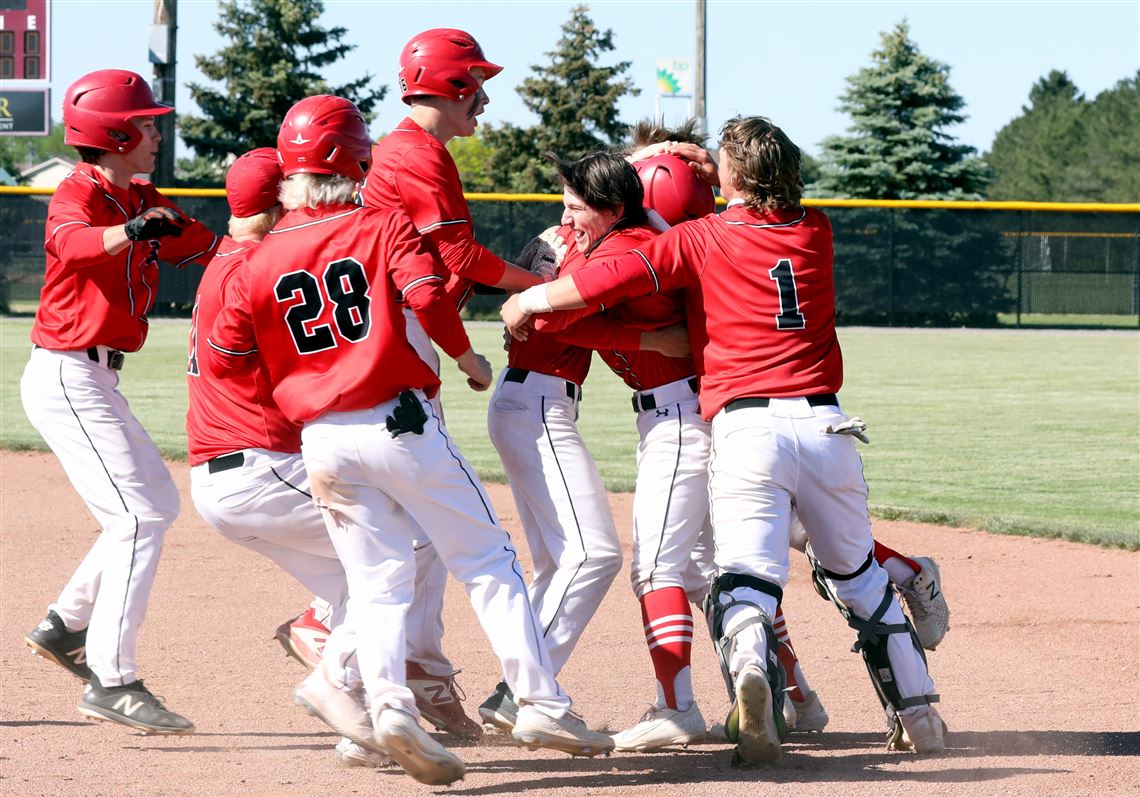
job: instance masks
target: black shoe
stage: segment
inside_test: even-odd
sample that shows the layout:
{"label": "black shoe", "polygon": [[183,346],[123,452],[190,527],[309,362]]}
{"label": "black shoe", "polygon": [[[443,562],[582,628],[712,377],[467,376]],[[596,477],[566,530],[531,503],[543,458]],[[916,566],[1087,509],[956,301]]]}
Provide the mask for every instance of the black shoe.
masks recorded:
{"label": "black shoe", "polygon": [[25,642],[38,655],[57,664],[83,680],[90,681],[92,673],[86,662],[85,646],[87,630],[68,631],[59,616],[53,611],[49,611],[45,619],[25,637]]}
{"label": "black shoe", "polygon": [[500,682],[491,696],[480,705],[479,712],[481,719],[484,723],[509,733],[513,730],[518,715],[518,707],[514,701],[513,693],[505,682]]}
{"label": "black shoe", "polygon": [[140,679],[122,686],[102,687],[93,675],[91,681],[78,708],[80,713],[94,720],[113,722],[139,729],[149,734],[192,734],[195,730],[194,724],[186,718],[165,708],[161,701],[148,690]]}

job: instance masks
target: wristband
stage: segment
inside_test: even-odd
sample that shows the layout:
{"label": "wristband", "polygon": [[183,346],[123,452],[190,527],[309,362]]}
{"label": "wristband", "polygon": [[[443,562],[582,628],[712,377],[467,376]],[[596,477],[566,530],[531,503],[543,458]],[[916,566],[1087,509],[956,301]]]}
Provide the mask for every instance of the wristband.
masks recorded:
{"label": "wristband", "polygon": [[529,315],[552,312],[552,308],[547,297],[547,284],[539,284],[526,289],[518,295],[518,306],[520,311]]}

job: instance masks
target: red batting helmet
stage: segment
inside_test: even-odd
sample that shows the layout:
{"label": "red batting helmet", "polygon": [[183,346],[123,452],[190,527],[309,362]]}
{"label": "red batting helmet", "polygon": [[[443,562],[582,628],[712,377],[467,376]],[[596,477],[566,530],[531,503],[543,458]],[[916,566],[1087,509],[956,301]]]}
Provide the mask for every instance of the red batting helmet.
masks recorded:
{"label": "red batting helmet", "polygon": [[473,68],[482,68],[486,80],[502,72],[502,67],[487,61],[480,46],[470,34],[458,29],[432,29],[423,32],[411,39],[400,54],[398,78],[404,103],[417,96],[439,96],[458,101],[474,93],[480,85],[470,73]]}
{"label": "red batting helmet", "polygon": [[67,89],[63,106],[63,116],[66,145],[84,147],[110,152],[126,153],[142,141],[142,134],[131,122],[132,118],[163,115],[172,111],[174,107],[156,102],[149,85],[139,74],[125,70],[110,69],[91,72],[78,79]]}
{"label": "red batting helmet", "polygon": [[305,98],[294,105],[285,116],[277,138],[277,150],[285,177],[300,173],[329,174],[342,176],[357,181],[362,181],[371,163],[372,142],[365,119],[355,104],[347,99],[331,95],[317,95]]}
{"label": "red batting helmet", "polygon": [[703,217],[715,210],[715,198],[711,187],[695,175],[684,160],[674,155],[662,154],[633,163],[644,186],[644,208],[655,210],[671,226],[693,219]]}

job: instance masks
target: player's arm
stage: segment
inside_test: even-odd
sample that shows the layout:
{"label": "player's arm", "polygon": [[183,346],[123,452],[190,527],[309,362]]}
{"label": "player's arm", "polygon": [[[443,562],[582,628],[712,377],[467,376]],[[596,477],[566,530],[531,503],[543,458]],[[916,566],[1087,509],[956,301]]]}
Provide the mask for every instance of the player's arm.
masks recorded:
{"label": "player's arm", "polygon": [[108,257],[118,254],[126,249],[130,243],[124,224],[108,226],[94,224],[90,209],[96,201],[104,201],[91,190],[73,181],[65,181],[59,188],[50,205],[46,229],[45,249],[57,257],[70,268],[81,269],[99,266],[106,263]]}
{"label": "player's arm", "polygon": [[204,353],[207,369],[219,378],[252,372],[261,363],[251,312],[248,273],[245,267],[238,269],[227,282],[223,290],[223,304],[208,334]]}
{"label": "player's arm", "polygon": [[474,351],[458,313],[444,291],[445,279],[443,266],[433,248],[417,231],[409,218],[404,214],[396,212],[389,215],[386,239],[389,247],[386,260],[393,282],[415,314],[428,335],[446,354],[454,359],[459,367],[468,377],[468,385],[477,390],[486,390],[492,383],[491,369],[486,359]]}
{"label": "player's arm", "polygon": [[160,255],[163,260],[178,268],[183,268],[192,261],[204,266],[209,265],[222,239],[199,221],[188,216],[169,199],[155,191],[153,199],[154,207],[167,208],[176,213],[184,223],[180,222],[181,230],[177,235],[164,238],[161,244]]}

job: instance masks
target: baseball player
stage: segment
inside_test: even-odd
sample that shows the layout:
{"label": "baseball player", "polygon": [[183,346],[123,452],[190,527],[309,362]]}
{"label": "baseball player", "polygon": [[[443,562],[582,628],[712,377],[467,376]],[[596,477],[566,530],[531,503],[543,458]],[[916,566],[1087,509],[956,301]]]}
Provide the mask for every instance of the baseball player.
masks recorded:
{"label": "baseball player", "polygon": [[831,229],[825,214],[800,205],[799,150],[769,119],[737,117],[723,126],[720,164],[708,157],[701,170],[715,177],[730,206],[725,213],[682,224],[618,260],[591,266],[508,299],[501,312],[513,334],[525,337],[531,314],[614,303],[624,298],[674,289],[685,290],[686,314],[698,373],[702,417],[711,422],[710,497],[718,573],[706,602],[708,623],[736,698],[725,727],[735,746],[734,763],[747,765],[778,760],[783,736],[783,687],[772,623],[786,579],[793,505],[808,535],[819,581],[858,634],[856,644],[892,724],[891,747],[927,753],[943,751],[945,726],[932,704],[938,700],[920,645],[872,551],[866,486],[849,419],[841,412],[836,394],[842,383],[842,359],[835,331]]}
{"label": "baseball player", "polygon": [[[405,684],[405,619],[413,594],[413,544],[420,529],[426,529],[446,567],[463,583],[514,691],[525,701],[512,735],[518,743],[588,756],[611,750],[612,740],[587,728],[555,680],[508,534],[500,527],[485,491],[449,436],[428,398],[437,392],[440,380],[408,344],[397,294],[412,308],[432,340],[459,365],[473,388],[486,389],[491,380],[489,364],[472,349],[455,308],[443,294],[444,272],[436,254],[402,210],[358,207],[351,201],[371,162],[371,142],[364,119],[351,101],[321,94],[301,101],[286,115],[277,142],[285,176],[281,197],[287,213],[234,277],[209,337],[210,367],[222,374],[264,366],[278,408],[302,428],[302,451],[312,493],[347,574],[350,594],[347,620],[332,630],[321,664],[294,692],[295,701],[361,746],[392,756],[416,781],[447,784],[464,776],[464,764],[419,728],[414,697]],[[368,708],[356,698],[327,665],[356,652]]]}
{"label": "baseball player", "polygon": [[[271,559],[318,597],[313,606],[324,607],[322,623],[312,608],[277,631],[288,652],[312,670],[319,664],[329,629],[343,620],[347,586],[343,569],[318,510],[313,505],[301,455],[301,427],[286,418],[274,404],[264,373],[260,369],[222,381],[200,366],[206,337],[199,332],[210,329],[220,308],[226,285],[258,242],[262,240],[283,213],[277,195],[282,176],[276,149],[263,148],[242,155],[229,169],[226,182],[227,198],[231,209],[230,230],[199,286],[194,308],[187,379],[190,402],[186,421],[193,501],[201,516],[224,536]],[[460,738],[477,739],[482,729],[463,714],[450,677],[434,678],[424,674],[421,660],[433,661],[441,633],[434,622],[422,622],[421,604],[441,604],[446,570],[440,579],[432,566],[438,559],[427,543],[417,547],[414,610],[408,624],[408,680],[424,719]],[[344,764],[376,765],[378,759],[346,743],[338,748],[338,760]],[[347,679],[356,684],[360,676],[352,672]],[[450,676],[450,662],[443,661]]]}
{"label": "baseball player", "polygon": [[155,734],[193,733],[193,722],[169,709],[144,686],[137,669],[136,645],[166,532],[179,512],[179,493],[154,444],[117,388],[126,353],[137,351],[145,341],[159,276],[158,258],[181,267],[192,261],[209,262],[219,238],[163,197],[150,183],[131,176],[153,171],[161,137],[153,121],[174,108],[156,103],[146,80],[131,71],[101,70],[84,75],[66,90],[63,112],[66,143],[75,147],[83,161],[63,180],[49,203],[45,245],[47,274],[31,335],[35,345],[21,381],[21,396],[28,418],[56,455],[74,487],[101,525],[100,535],[39,626],[26,636],[27,645],[89,683],[78,710],[92,719],[119,723]]}

